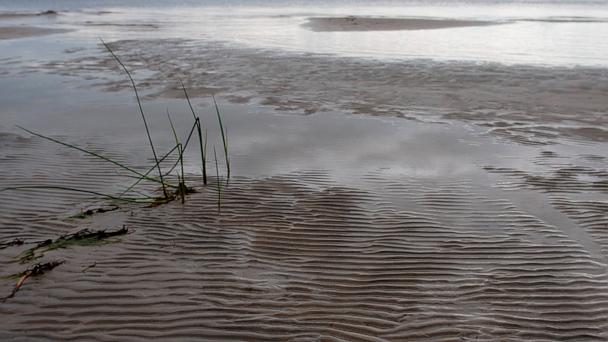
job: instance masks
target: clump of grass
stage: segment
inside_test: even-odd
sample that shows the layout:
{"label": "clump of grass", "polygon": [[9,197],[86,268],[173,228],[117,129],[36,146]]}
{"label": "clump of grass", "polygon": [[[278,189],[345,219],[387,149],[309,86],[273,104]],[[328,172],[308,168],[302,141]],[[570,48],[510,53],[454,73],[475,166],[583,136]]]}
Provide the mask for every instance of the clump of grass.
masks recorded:
{"label": "clump of grass", "polygon": [[[139,171],[123,163],[112,159],[100,153],[38,133],[20,126],[16,126],[31,134],[58,144],[77,150],[105,161],[128,171],[127,177],[136,178],[134,182],[118,195],[107,194],[96,191],[64,186],[42,185],[30,185],[0,188],[0,192],[15,190],[40,189],[61,190],[89,194],[117,202],[142,203],[157,205],[169,202],[179,197],[184,204],[186,194],[194,192],[194,190],[186,186],[184,167],[184,154],[196,130],[198,137],[202,168],[203,184],[207,186],[207,130],[203,126],[200,118],[195,111],[185,85],[179,80],[194,121],[189,133],[183,145],[179,138],[168,110],[167,114],[176,144],[166,153],[159,158],[157,151],[152,139],[137,86],[129,70],[107,43],[100,39],[102,44],[126,73],[135,95],[148,140],[154,159],[154,165],[144,172]],[[218,104],[214,96],[212,96],[221,134],[227,175],[226,180],[230,178],[231,170],[228,149],[227,130],[224,125]],[[143,181],[153,182],[160,185],[163,193],[162,197],[149,196],[133,189]],[[177,152],[177,159],[167,172],[162,172],[161,163]],[[178,184],[174,185],[167,181],[172,173],[179,166],[177,177]],[[219,171],[217,155],[214,146],[214,155],[217,176],[219,180]],[[218,189],[218,207],[221,200],[221,185]],[[154,169],[158,171],[158,176],[150,176]],[[135,192],[139,196],[127,196]],[[169,192],[168,188],[174,189]]]}

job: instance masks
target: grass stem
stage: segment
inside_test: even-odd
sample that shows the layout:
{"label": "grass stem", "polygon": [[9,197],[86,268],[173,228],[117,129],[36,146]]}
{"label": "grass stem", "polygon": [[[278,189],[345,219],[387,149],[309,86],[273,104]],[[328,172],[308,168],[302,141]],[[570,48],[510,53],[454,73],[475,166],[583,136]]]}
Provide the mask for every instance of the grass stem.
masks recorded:
{"label": "grass stem", "polygon": [[119,197],[111,195],[100,193],[95,191],[79,189],[67,187],[59,186],[17,186],[11,187],[0,188],[0,192],[16,190],[42,189],[52,189],[91,194],[113,200],[125,202],[136,203],[145,203],[150,202],[141,198],[137,198]]}
{"label": "grass stem", "polygon": [[217,103],[214,95],[212,95],[212,97],[214,104],[220,128],[222,138],[225,160],[226,164],[227,178],[228,180],[230,177],[231,172],[230,167],[230,163],[228,153],[227,132],[223,125],[223,124],[218,104]]}
{"label": "grass stem", "polygon": [[140,112],[146,131],[150,146],[152,150],[153,154],[159,174],[160,179],[162,186],[164,196],[168,199],[168,195],[163,179],[163,174],[160,168],[160,166],[151,136],[141,102],[137,88],[135,83],[129,71],[126,67],[118,57],[109,46],[100,38],[101,42],[114,58],[120,65],[127,75],[131,83],[136,97]]}
{"label": "grass stem", "polygon": [[149,178],[147,174],[143,174],[121,163],[115,161],[111,159],[99,154],[85,149],[72,144],[67,143],[35,132],[18,125],[15,126],[31,134],[67,147],[69,147],[85,153],[96,157],[113,164],[117,166],[135,174],[139,176],[143,179],[159,183],[163,183],[157,179],[150,177]]}
{"label": "grass stem", "polygon": [[221,213],[221,182],[219,174],[219,170],[215,146],[213,147],[214,155],[215,166],[216,172],[217,192],[217,199],[218,215],[222,214]]}
{"label": "grass stem", "polygon": [[[201,154],[202,171],[203,177],[203,182],[205,186],[207,183],[206,160],[206,147],[203,146],[202,135],[202,130],[201,126],[202,126],[199,116],[197,116],[192,105],[187,91],[182,81],[180,79],[180,83],[189,107],[193,116],[195,120],[195,124],[196,126],[199,139],[199,146]],[[206,136],[205,138],[205,146],[206,144]]]}

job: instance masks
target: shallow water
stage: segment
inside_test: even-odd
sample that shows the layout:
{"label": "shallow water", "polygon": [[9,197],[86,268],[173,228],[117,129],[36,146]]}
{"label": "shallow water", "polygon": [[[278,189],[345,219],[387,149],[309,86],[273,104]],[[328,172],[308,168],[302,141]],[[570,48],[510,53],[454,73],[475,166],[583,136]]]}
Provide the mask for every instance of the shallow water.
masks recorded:
{"label": "shallow water", "polygon": [[[89,1],[74,7],[73,3],[59,1],[54,3],[33,2],[25,6],[8,3],[0,4],[0,10],[10,11],[23,10],[35,11],[49,9],[72,10],[54,18],[33,18],[32,22],[75,28],[81,37],[114,39],[119,34],[121,38],[185,38],[227,42],[241,47],[268,48],[294,52],[310,52],[336,55],[397,60],[428,59],[443,61],[462,61],[495,62],[511,64],[606,66],[608,46],[604,38],[608,35],[608,3],[602,1],[556,2],[424,2],[392,2],[370,5],[357,2],[324,2],[320,5],[296,3],[268,2],[255,6],[245,2],[197,3],[177,1],[163,2],[146,2],[146,6],[135,6],[134,2],[120,3],[109,1]],[[380,32],[313,32],[301,26],[308,17],[350,15],[479,20],[497,21],[500,25],[432,30]],[[99,11],[111,12],[98,15]]]}

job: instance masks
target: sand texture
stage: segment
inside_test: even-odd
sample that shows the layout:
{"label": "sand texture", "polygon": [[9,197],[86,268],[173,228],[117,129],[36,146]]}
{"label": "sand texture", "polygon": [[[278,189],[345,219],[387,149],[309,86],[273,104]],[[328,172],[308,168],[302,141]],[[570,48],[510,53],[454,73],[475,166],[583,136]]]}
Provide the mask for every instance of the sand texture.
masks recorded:
{"label": "sand texture", "polygon": [[69,32],[69,30],[63,29],[57,29],[37,27],[19,26],[13,26],[9,27],[0,27],[0,40],[13,39],[31,37],[62,33]]}
{"label": "sand texture", "polygon": [[[393,116],[425,121],[460,120],[473,123],[486,128],[492,133],[523,144],[550,144],[559,139],[608,141],[608,116],[604,115],[608,104],[607,70],[600,68],[566,68],[467,63],[442,63],[419,60],[403,62],[380,62],[349,58],[331,58],[315,55],[282,55],[251,49],[238,49],[218,44],[201,44],[186,40],[130,40],[112,43],[124,60],[142,73],[140,80],[152,90],[147,97],[180,97],[181,93],[174,83],[166,82],[177,77],[183,80],[193,95],[204,97],[213,94],[222,95],[235,103],[258,102],[281,111],[290,111],[308,114],[337,110],[358,114],[381,116]],[[110,77],[104,78],[105,72],[116,67],[111,59],[97,55],[45,63],[36,66],[31,70],[98,79],[97,87],[110,91],[128,89],[128,84]]]}
{"label": "sand texture", "polygon": [[303,26],[313,31],[320,32],[359,31],[387,31],[410,30],[426,30],[452,28],[478,26],[496,25],[498,22],[476,21],[472,20],[424,19],[402,18],[381,18],[348,16],[350,17],[324,17],[310,18]]}
{"label": "sand texture", "polygon": [[[37,239],[85,227],[98,228],[124,224],[134,232],[106,246],[69,248],[46,254],[45,259],[60,258],[69,261],[42,278],[30,281],[15,297],[0,306],[3,340],[107,340],[138,341],[158,338],[166,340],[271,341],[451,341],[455,337],[480,341],[560,340],[595,341],[607,339],[608,281],[605,265],[607,243],[605,203],[573,201],[558,193],[552,200],[566,220],[581,223],[592,247],[573,239],[550,222],[535,216],[499,192],[481,191],[477,179],[409,180],[391,181],[378,174],[369,173],[358,188],[344,186],[331,180],[325,173],[308,171],[257,179],[235,178],[224,191],[221,215],[216,210],[214,184],[189,197],[186,206],[175,203],[153,208],[133,207],[83,220],[61,219],[58,202],[41,211],[34,205],[37,194],[16,201],[5,196],[0,199],[4,239],[14,236]],[[71,182],[92,180],[109,169],[81,161],[78,166],[96,170]],[[2,261],[5,266],[18,248],[3,249]],[[3,279],[1,288],[8,290],[13,282]],[[16,142],[22,144],[40,143],[34,139]],[[407,200],[407,205],[397,204],[398,198]],[[4,270],[20,269],[13,265]],[[30,197],[30,206],[23,205]]]}
{"label": "sand texture", "polygon": [[[204,188],[200,177],[189,173],[187,181],[198,189],[183,205],[176,201],[162,206],[121,205],[119,210],[79,219],[69,217],[81,209],[107,204],[84,195],[53,190],[12,192],[0,197],[1,241],[38,241],[83,229],[129,228],[131,233],[103,245],[70,247],[45,253],[39,261],[64,260],[64,264],[45,275],[28,281],[15,297],[0,304],[0,336],[3,341],[104,340],[325,341],[486,341],[557,340],[600,341],[608,338],[608,253],[607,210],[608,176],[605,151],[581,147],[567,154],[554,146],[488,143],[488,137],[451,137],[456,127],[416,134],[373,130],[377,126],[396,126],[379,120],[341,119],[318,134],[333,137],[333,143],[317,138],[301,128],[323,116],[295,117],[295,129],[269,114],[270,121],[238,127],[230,120],[235,172],[243,173],[258,160],[270,168],[286,159],[293,170],[299,168],[289,158],[303,162],[299,171],[269,172],[269,176],[234,176],[227,185],[222,178],[221,211],[217,207],[217,178]],[[35,137],[8,133],[0,134],[1,186],[34,185],[68,186],[115,193],[125,181],[114,166]],[[84,137],[69,140],[105,153],[120,161],[147,166],[145,139],[134,156],[119,139]],[[1,275],[10,275],[26,268],[13,259],[31,245],[0,248]],[[343,141],[363,153],[354,165],[342,164],[347,152],[335,149]],[[439,168],[437,155],[451,155],[457,162]],[[1,278],[0,287],[8,295],[16,280]],[[323,169],[314,164],[316,154],[328,155]],[[469,160],[476,146],[488,147],[484,154]],[[416,123],[413,132],[442,125]],[[395,157],[405,172],[386,166]],[[269,125],[278,125],[286,134],[268,132]],[[353,176],[343,176],[344,169],[352,170]]]}

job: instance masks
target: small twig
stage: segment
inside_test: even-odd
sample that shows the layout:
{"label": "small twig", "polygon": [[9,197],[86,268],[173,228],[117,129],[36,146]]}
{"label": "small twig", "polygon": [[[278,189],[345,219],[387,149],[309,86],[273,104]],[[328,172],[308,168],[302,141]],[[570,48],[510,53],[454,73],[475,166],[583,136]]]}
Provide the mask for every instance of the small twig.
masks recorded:
{"label": "small twig", "polygon": [[83,210],[81,209],[80,213],[71,216],[71,218],[85,218],[89,216],[91,216],[98,213],[104,213],[114,211],[119,209],[120,207],[116,205],[114,205],[109,207],[103,208],[105,207],[94,208]]}
{"label": "small twig", "polygon": [[82,271],[82,273],[84,273],[88,270],[92,268],[96,267],[96,262],[94,262],[94,263],[85,267]]}
{"label": "small twig", "polygon": [[1,302],[5,302],[9,299],[15,296],[15,295],[20,289],[28,278],[31,277],[43,275],[45,273],[64,263],[62,259],[61,261],[54,261],[43,264],[39,263],[29,268],[23,272],[19,274],[20,277],[10,294],[2,299]]}
{"label": "small twig", "polygon": [[32,248],[26,250],[15,258],[22,263],[42,257],[44,253],[53,250],[66,247],[71,244],[84,245],[101,241],[111,237],[127,234],[129,231],[124,225],[122,228],[112,231],[101,230],[95,231],[91,231],[87,229],[83,229],[75,233],[65,234],[54,240],[52,239],[48,239],[40,242]]}
{"label": "small twig", "polygon": [[25,242],[25,241],[19,238],[16,238],[11,241],[4,243],[0,243],[0,249],[4,249],[8,247],[15,246],[20,246],[26,243]]}

